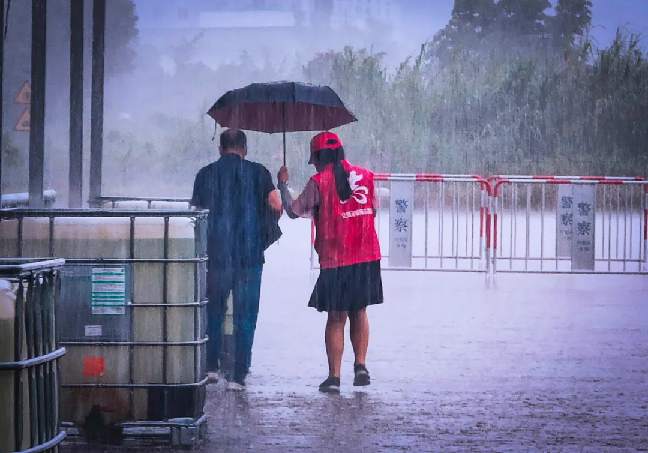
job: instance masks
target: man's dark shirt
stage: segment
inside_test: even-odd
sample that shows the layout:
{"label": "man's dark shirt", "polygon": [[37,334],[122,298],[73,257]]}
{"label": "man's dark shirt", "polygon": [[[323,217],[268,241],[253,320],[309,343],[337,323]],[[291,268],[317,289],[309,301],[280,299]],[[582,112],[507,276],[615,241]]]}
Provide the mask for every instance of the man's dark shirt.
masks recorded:
{"label": "man's dark shirt", "polygon": [[208,253],[210,266],[219,268],[232,267],[238,268],[256,266],[264,263],[262,225],[267,206],[268,194],[275,189],[270,173],[263,165],[243,159],[235,154],[225,154],[219,160],[204,167],[198,172],[194,184],[192,199],[192,205],[209,210],[208,235]]}

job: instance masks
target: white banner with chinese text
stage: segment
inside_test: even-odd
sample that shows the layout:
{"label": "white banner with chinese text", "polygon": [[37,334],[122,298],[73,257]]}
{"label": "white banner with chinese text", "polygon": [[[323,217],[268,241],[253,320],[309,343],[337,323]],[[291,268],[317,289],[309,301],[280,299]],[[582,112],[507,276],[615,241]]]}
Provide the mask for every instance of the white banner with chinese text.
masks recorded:
{"label": "white banner with chinese text", "polygon": [[557,257],[571,257],[573,225],[573,199],[572,184],[567,185],[558,185],[557,221]]}
{"label": "white banner with chinese text", "polygon": [[574,184],[572,189],[573,201],[572,211],[573,215],[571,256],[571,267],[572,271],[590,271],[594,270],[595,264],[595,222],[596,188],[594,185],[589,185]]}
{"label": "white banner with chinese text", "polygon": [[414,181],[391,181],[390,199],[389,260],[389,265],[395,267],[412,267],[412,227],[414,195]]}

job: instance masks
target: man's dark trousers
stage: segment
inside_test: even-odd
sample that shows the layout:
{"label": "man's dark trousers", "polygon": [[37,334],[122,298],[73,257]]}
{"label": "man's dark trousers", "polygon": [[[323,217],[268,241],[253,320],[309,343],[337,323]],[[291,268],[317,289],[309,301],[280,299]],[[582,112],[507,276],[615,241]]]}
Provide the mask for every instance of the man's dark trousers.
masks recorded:
{"label": "man's dark trousers", "polygon": [[[208,275],[208,292],[209,302],[207,306],[208,319],[207,328],[209,340],[207,346],[207,371],[218,371],[222,350],[223,321],[225,315],[228,296],[231,290],[233,299],[234,337],[234,363],[233,376],[226,376],[235,380],[243,380],[248,372],[251,360],[251,354],[259,307],[260,289],[263,264],[245,268],[219,267],[209,266]],[[231,370],[221,370],[226,372]]]}

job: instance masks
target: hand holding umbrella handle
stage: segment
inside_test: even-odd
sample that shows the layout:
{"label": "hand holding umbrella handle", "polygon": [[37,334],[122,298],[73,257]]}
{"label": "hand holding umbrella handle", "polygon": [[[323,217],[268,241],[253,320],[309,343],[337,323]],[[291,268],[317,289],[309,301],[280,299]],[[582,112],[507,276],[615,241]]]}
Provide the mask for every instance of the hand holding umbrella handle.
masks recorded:
{"label": "hand holding umbrella handle", "polygon": [[287,183],[289,179],[289,175],[288,170],[286,166],[282,166],[279,171],[277,175],[277,177],[279,184],[287,184]]}

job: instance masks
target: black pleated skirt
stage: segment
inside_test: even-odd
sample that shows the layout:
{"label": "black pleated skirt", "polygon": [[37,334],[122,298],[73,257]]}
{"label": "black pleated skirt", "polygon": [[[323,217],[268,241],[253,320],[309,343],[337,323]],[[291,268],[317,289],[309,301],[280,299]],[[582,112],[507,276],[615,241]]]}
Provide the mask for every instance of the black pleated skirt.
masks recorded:
{"label": "black pleated skirt", "polygon": [[380,260],[346,266],[321,270],[310,299],[308,306],[315,308],[319,311],[355,311],[374,304],[381,304],[383,300],[383,293],[380,266]]}

